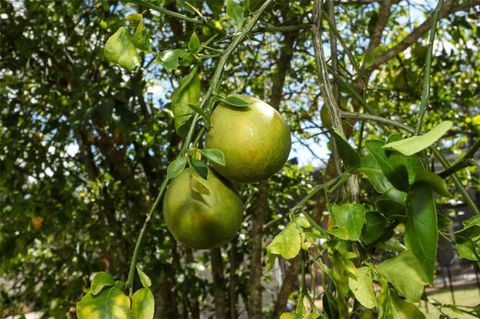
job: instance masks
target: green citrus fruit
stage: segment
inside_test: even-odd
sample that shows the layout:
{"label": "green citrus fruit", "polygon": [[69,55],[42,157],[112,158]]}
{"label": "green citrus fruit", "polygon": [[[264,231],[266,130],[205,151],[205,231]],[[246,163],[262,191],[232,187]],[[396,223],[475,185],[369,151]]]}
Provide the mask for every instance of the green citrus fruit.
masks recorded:
{"label": "green citrus fruit", "polygon": [[209,249],[221,246],[231,240],[241,227],[242,220],[243,204],[231,182],[227,181],[212,170],[208,169],[208,175],[206,180],[199,176],[193,176],[189,167],[178,176],[172,180],[165,195],[163,213],[167,227],[176,239],[189,247],[199,249]]}
{"label": "green citrus fruit", "polygon": [[242,96],[241,98],[251,103],[246,107],[233,107],[220,103],[211,114],[211,127],[206,136],[206,147],[219,149],[224,153],[226,166],[214,165],[214,168],[222,175],[234,181],[246,183],[257,182],[268,178],[280,170],[288,159],[291,147],[291,139],[289,129],[279,112],[264,102],[255,98]]}

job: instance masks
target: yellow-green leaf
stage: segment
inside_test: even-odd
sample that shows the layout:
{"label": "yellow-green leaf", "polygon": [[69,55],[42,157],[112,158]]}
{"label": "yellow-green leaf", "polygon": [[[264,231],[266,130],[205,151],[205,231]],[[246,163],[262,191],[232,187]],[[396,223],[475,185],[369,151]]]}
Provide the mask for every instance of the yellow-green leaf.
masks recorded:
{"label": "yellow-green leaf", "polygon": [[140,65],[140,59],[137,51],[133,42],[133,39],[130,33],[123,27],[121,27],[108,39],[105,45],[104,50],[104,55],[106,59],[117,64],[121,66],[129,71],[132,71]]}
{"label": "yellow-green leaf", "polygon": [[76,314],[79,319],[130,319],[130,300],[120,289],[113,287],[112,288],[104,290],[96,296],[93,296],[89,291],[80,302],[77,303],[76,308]]}

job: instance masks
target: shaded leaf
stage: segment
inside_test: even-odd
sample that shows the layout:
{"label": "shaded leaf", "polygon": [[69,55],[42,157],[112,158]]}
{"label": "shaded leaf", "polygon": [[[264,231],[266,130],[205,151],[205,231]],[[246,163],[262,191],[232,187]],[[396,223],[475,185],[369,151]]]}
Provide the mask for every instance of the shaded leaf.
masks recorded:
{"label": "shaded leaf", "polygon": [[204,179],[207,179],[208,173],[208,168],[206,164],[203,161],[195,159],[192,159],[191,162],[192,166],[196,173]]}
{"label": "shaded leaf", "polygon": [[427,171],[421,171],[419,172],[418,172],[415,178],[415,182],[418,183],[425,183],[431,186],[432,189],[439,194],[447,197],[451,197],[452,196],[448,190],[445,182],[441,177],[434,173]]}
{"label": "shaded leaf", "polygon": [[152,319],[154,315],[154,296],[149,288],[141,288],[135,292],[132,298],[132,319]]}
{"label": "shaded leaf", "polygon": [[361,163],[360,157],[356,150],[346,141],[344,137],[339,134],[334,128],[332,134],[335,140],[338,150],[340,156],[344,163],[345,167],[348,172],[352,172],[356,170],[356,169],[360,167]]}
{"label": "shaded leaf", "polygon": [[419,263],[426,280],[429,284],[433,284],[438,241],[438,229],[437,216],[435,202],[432,190],[428,184],[422,183],[417,183],[412,186],[412,191],[407,194],[407,222],[405,226],[405,242],[407,247],[413,254]]}
{"label": "shaded leaf", "polygon": [[140,65],[140,58],[134,44],[133,39],[130,33],[123,27],[121,27],[108,39],[105,45],[104,50],[104,55],[107,60],[117,64],[131,72]]}
{"label": "shaded leaf", "polygon": [[379,238],[382,234],[388,224],[387,220],[383,216],[377,212],[373,211],[366,213],[366,222],[362,232],[362,239],[368,244],[373,242]]}
{"label": "shaded leaf", "polygon": [[390,183],[396,188],[401,191],[407,192],[409,188],[408,172],[406,167],[402,165],[400,166],[393,166],[386,154],[384,149],[382,149],[383,143],[382,141],[374,140],[366,141],[366,147]]}
{"label": "shaded leaf", "polygon": [[403,154],[409,156],[417,153],[427,148],[437,141],[452,127],[453,123],[450,121],[444,121],[434,128],[428,132],[422,135],[410,137],[405,139],[387,144],[382,147],[386,148],[390,148],[394,149]]}

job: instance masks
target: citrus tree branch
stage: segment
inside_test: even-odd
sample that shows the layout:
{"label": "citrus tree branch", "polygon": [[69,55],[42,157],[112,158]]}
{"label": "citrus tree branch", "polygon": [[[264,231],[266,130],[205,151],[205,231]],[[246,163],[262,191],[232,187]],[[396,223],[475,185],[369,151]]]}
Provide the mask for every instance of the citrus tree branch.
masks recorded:
{"label": "citrus tree branch", "polygon": [[[207,105],[211,105],[210,99],[220,84],[224,68],[229,58],[233,52],[243,41],[251,31],[258,20],[267,7],[274,0],[266,0],[260,8],[256,11],[251,19],[244,29],[236,36],[230,45],[229,45],[220,59],[209,87],[204,97],[201,102],[200,106],[203,110]],[[160,190],[145,220],[136,242],[129,270],[127,282],[127,287],[129,287],[129,294],[131,298],[133,294],[133,283],[136,265],[139,252],[146,228],[164,193],[170,179],[165,178],[161,185]],[[193,119],[188,133],[184,143],[180,151],[178,158],[184,156],[191,142],[197,123],[200,118],[200,114],[196,114]],[[140,0],[134,0],[138,1],[144,2]]]}
{"label": "citrus tree branch", "polygon": [[[441,173],[451,171],[450,175],[457,189],[461,194],[465,202],[469,207],[475,214],[480,215],[480,210],[458,177],[455,173],[457,170],[456,168],[452,169],[448,161],[442,153],[436,148],[432,147],[432,150],[445,170]],[[399,128],[406,131],[413,134],[416,130],[400,122],[388,119],[381,117],[363,113],[347,112],[341,112],[342,118],[351,118],[370,121],[381,123]],[[473,157],[474,153],[478,150],[480,142],[477,140],[474,144],[470,149],[460,161],[461,161],[465,158]],[[457,164],[457,168],[460,164]]]}
{"label": "citrus tree branch", "polygon": [[426,57],[425,75],[424,76],[422,94],[419,113],[419,116],[415,132],[415,135],[419,135],[429,99],[430,80],[433,46],[434,42],[439,11],[443,4],[443,0],[439,0],[433,16],[432,26],[429,39],[429,44],[428,51]]}
{"label": "citrus tree branch", "polygon": [[389,18],[391,14],[391,9],[393,2],[392,0],[384,0],[380,8],[377,21],[375,26],[367,48],[365,55],[366,58],[372,54],[374,50],[381,42],[382,35]]}
{"label": "citrus tree branch", "polygon": [[127,2],[129,2],[136,3],[148,8],[159,12],[164,14],[175,18],[181,20],[197,24],[204,24],[204,22],[200,20],[186,16],[170,10],[166,9],[162,6],[156,5],[148,1],[142,0],[127,0]]}
{"label": "citrus tree branch", "polygon": [[[375,58],[372,63],[368,65],[368,70],[372,71],[399,54],[410,46],[427,33],[432,26],[433,22],[433,18],[429,16],[422,24],[416,28],[396,45],[389,49],[384,53]],[[438,18],[441,19],[446,17],[450,14],[462,11],[466,11],[480,4],[480,0],[473,0],[467,1],[461,4],[453,5],[458,1],[452,0],[447,0],[445,4],[438,14]]]}
{"label": "citrus tree branch", "polygon": [[475,154],[478,150],[480,147],[480,138],[478,138],[464,155],[461,159],[457,160],[453,165],[439,173],[438,175],[444,178],[445,177],[449,176],[460,170],[469,166],[471,166],[475,165],[473,158]]}

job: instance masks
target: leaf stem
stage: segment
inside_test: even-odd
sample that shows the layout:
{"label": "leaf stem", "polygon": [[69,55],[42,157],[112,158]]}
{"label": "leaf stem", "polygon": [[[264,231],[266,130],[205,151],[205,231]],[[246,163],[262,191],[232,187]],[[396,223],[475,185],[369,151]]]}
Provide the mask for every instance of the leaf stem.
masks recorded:
{"label": "leaf stem", "polygon": [[137,261],[138,254],[140,249],[142,240],[144,236],[147,226],[150,221],[153,214],[160,202],[160,200],[164,193],[166,189],[169,179],[165,178],[160,187],[160,189],[155,201],[150,210],[145,220],[136,242],[132,258],[128,275],[127,284],[129,288],[129,295],[131,299],[133,292],[133,282]]}

